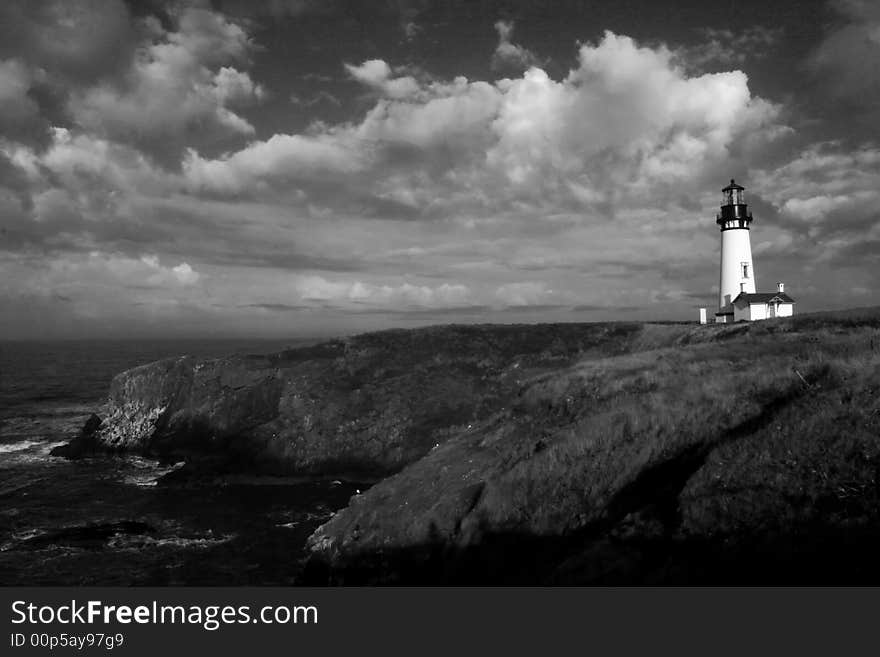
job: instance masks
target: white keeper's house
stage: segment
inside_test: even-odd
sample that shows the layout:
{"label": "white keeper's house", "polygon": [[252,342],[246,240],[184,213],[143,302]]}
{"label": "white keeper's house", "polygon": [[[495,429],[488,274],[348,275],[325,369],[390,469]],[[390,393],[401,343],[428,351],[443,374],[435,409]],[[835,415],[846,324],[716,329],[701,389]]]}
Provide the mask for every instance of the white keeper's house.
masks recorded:
{"label": "white keeper's house", "polygon": [[793,315],[795,300],[785,293],[783,283],[778,283],[776,292],[757,292],[755,275],[750,246],[750,225],[753,219],[744,198],[744,188],[731,179],[730,184],[723,189],[721,212],[715,217],[721,231],[721,259],[719,293],[719,309],[715,316],[716,323],[726,323],[738,321],[752,321]]}

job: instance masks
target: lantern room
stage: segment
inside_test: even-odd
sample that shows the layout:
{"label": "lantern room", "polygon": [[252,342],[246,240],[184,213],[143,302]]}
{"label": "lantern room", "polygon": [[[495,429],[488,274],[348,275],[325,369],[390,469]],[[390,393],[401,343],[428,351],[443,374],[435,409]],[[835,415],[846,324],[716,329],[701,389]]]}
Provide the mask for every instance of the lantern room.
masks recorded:
{"label": "lantern room", "polygon": [[752,216],[745,201],[744,194],[744,187],[737,185],[732,178],[729,185],[722,189],[722,195],[721,213],[716,216],[716,222],[720,227],[721,231],[736,229],[742,229],[749,230],[749,225],[752,220]]}

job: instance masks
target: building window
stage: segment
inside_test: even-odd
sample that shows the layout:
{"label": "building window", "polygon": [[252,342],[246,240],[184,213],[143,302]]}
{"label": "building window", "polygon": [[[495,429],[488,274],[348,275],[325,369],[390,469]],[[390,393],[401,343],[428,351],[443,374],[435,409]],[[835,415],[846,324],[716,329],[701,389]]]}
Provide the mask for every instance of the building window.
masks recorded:
{"label": "building window", "polygon": [[741,263],[742,273],[742,278],[747,279],[749,278],[749,267],[748,263]]}

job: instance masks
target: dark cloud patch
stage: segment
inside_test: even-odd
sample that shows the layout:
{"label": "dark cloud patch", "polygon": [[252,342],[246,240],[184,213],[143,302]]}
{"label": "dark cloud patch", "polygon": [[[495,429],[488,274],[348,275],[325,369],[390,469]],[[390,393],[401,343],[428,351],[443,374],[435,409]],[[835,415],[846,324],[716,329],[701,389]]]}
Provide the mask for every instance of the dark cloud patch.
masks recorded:
{"label": "dark cloud patch", "polygon": [[447,319],[452,316],[478,316],[493,312],[492,307],[484,305],[470,305],[466,306],[458,306],[443,308],[434,308],[430,309],[422,308],[412,308],[404,310],[396,309],[369,308],[359,309],[357,314],[370,314],[387,315],[394,318],[423,319]]}
{"label": "dark cloud patch", "polygon": [[47,199],[45,218],[39,221],[35,216],[33,209],[27,208],[14,197],[5,196],[0,191],[0,234],[3,238],[0,242],[0,251],[13,252],[30,252],[44,255],[52,252],[78,250],[76,234],[81,232],[85,224],[81,216],[63,206],[52,208],[53,199]]}
{"label": "dark cloud patch", "polygon": [[717,255],[714,251],[706,254],[705,258],[688,260],[672,258],[660,259],[653,257],[638,260],[634,258],[628,261],[608,260],[596,261],[593,265],[578,269],[586,273],[590,273],[604,278],[625,279],[632,276],[647,275],[655,276],[660,280],[668,282],[690,281],[696,279],[705,279],[707,275],[717,264]]}
{"label": "dark cloud patch", "polygon": [[583,272],[592,271],[592,265],[578,265],[550,260],[543,262],[532,260],[531,261],[518,263],[503,263],[512,270],[523,271],[540,271],[563,270],[574,270]]}
{"label": "dark cloud patch", "polygon": [[[880,107],[880,55],[880,7],[875,0],[840,0],[829,4],[838,12],[837,20],[807,60],[807,70],[813,74],[810,100],[813,109],[819,112],[838,128],[837,133],[846,132],[851,138],[876,137],[876,117]],[[838,121],[840,116],[846,116],[847,121]]]}
{"label": "dark cloud patch", "polygon": [[52,75],[81,83],[94,81],[106,76],[119,73],[129,63],[136,41],[136,34],[127,5],[119,0],[50,0],[35,2],[28,0],[5,0],[0,6],[0,58],[18,57],[34,66],[42,68]]}
{"label": "dark cloud patch", "polygon": [[[612,276],[616,277],[625,272],[634,273],[655,273],[668,262],[654,259],[646,260],[639,260],[629,259],[625,260],[609,259],[598,259],[577,269],[584,273],[593,273],[599,276]],[[607,271],[602,271],[602,267],[609,268]]]}
{"label": "dark cloud patch", "polygon": [[408,204],[391,198],[372,195],[358,195],[347,202],[346,211],[359,216],[383,219],[408,221],[420,218],[422,214],[421,207]]}
{"label": "dark cloud patch", "polygon": [[880,226],[880,208],[872,207],[866,207],[855,205],[854,207],[846,208],[829,213],[821,225],[821,231],[813,237],[821,239],[827,239],[844,237],[863,244],[864,235],[874,226]]}
{"label": "dark cloud patch", "polygon": [[152,243],[154,247],[170,254],[193,257],[207,264],[223,266],[252,267],[268,269],[279,269],[293,272],[301,271],[354,272],[364,271],[369,268],[369,264],[356,258],[343,258],[304,253],[295,249],[295,245],[285,245],[242,236],[237,239],[232,233],[228,239],[220,242],[198,244],[190,242],[183,244],[165,241]]}
{"label": "dark cloud patch", "polygon": [[0,136],[33,146],[43,146],[47,143],[49,123],[41,113],[39,89],[44,86],[43,81],[44,76],[19,59],[0,60]]}
{"label": "dark cloud patch", "polygon": [[266,246],[262,249],[252,246],[246,251],[226,250],[222,252],[213,250],[205,252],[202,257],[212,264],[242,266],[279,269],[291,271],[303,271],[354,272],[363,271],[368,268],[368,264],[356,259],[336,258],[302,253],[291,250],[281,251],[269,251]]}
{"label": "dark cloud patch", "polygon": [[848,245],[838,250],[834,255],[831,262],[837,267],[861,267],[868,266],[875,267],[880,266],[880,240],[876,239],[869,239],[856,242]]}
{"label": "dark cloud patch", "polygon": [[605,306],[597,305],[584,304],[571,307],[571,312],[633,312],[643,310],[643,307],[639,306],[617,305],[619,306]]}
{"label": "dark cloud patch", "polygon": [[568,310],[570,306],[558,304],[530,304],[528,305],[508,305],[498,311],[504,313],[544,313],[564,310]]}
{"label": "dark cloud patch", "polygon": [[265,0],[257,3],[252,0],[211,0],[210,4],[216,10],[230,15],[260,19],[273,18],[277,19],[296,18],[311,14],[319,16],[337,12],[344,3],[340,0]]}
{"label": "dark cloud patch", "polygon": [[30,193],[30,183],[24,171],[13,163],[8,156],[0,152],[0,192],[17,200],[23,211],[32,211],[33,205]]}
{"label": "dark cloud patch", "polygon": [[725,27],[704,27],[697,30],[699,37],[698,43],[681,48],[677,54],[685,64],[699,70],[727,70],[731,67],[742,67],[747,61],[765,57],[772,53],[783,34],[783,29],[777,26],[753,25],[738,31]]}
{"label": "dark cloud patch", "polygon": [[679,194],[675,200],[676,204],[686,211],[693,213],[701,212],[702,208],[698,198],[689,194]]}
{"label": "dark cloud patch", "polygon": [[709,291],[670,290],[662,290],[652,293],[652,301],[655,303],[679,302],[687,300],[704,302],[714,297]]}
{"label": "dark cloud patch", "polygon": [[28,210],[19,206],[19,211],[4,211],[0,226],[5,238],[0,245],[0,250],[24,252],[46,256],[69,252],[82,253],[100,249],[137,256],[162,244],[175,244],[176,240],[173,229],[135,221],[111,220],[105,218],[89,218],[64,191],[50,190],[41,195],[38,208],[32,207]]}
{"label": "dark cloud patch", "polygon": [[749,193],[747,190],[747,202],[754,218],[753,225],[757,231],[763,226],[781,226],[783,221],[778,208],[771,202],[756,193]]}
{"label": "dark cloud patch", "polygon": [[295,94],[291,94],[290,99],[291,103],[309,110],[320,104],[328,104],[337,107],[341,107],[341,101],[334,95],[324,90],[320,90],[313,95],[307,98],[301,98]]}
{"label": "dark cloud patch", "polygon": [[314,307],[303,305],[293,305],[278,303],[256,303],[238,306],[242,308],[255,308],[275,312],[296,312],[313,310]]}
{"label": "dark cloud patch", "polygon": [[298,76],[303,80],[310,82],[331,82],[337,80],[337,76],[323,74],[319,73],[309,72]]}
{"label": "dark cloud patch", "polygon": [[298,271],[313,270],[339,272],[364,271],[370,264],[360,258],[335,256],[306,251],[289,237],[280,236],[277,228],[243,216],[221,218],[191,205],[141,204],[131,208],[114,202],[112,192],[87,181],[80,191],[68,191],[65,187],[33,188],[22,171],[0,153],[0,251],[24,252],[48,256],[63,253],[83,253],[99,250],[137,258],[146,253],[162,253],[183,259],[192,258],[207,264]]}

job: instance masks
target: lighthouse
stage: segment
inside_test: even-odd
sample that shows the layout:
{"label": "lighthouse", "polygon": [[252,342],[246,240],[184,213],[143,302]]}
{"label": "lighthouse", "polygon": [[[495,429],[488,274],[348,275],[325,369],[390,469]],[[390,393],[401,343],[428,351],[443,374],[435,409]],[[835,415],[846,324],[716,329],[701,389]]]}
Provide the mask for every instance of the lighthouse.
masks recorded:
{"label": "lighthouse", "polygon": [[721,211],[715,218],[721,232],[721,253],[719,295],[719,310],[716,314],[716,322],[733,322],[733,301],[742,293],[755,293],[756,289],[750,242],[750,227],[752,216],[744,199],[744,188],[731,179],[730,184],[722,189]]}
{"label": "lighthouse", "polygon": [[757,293],[755,276],[750,243],[750,226],[753,219],[744,198],[744,188],[731,179],[730,184],[722,189],[721,212],[715,216],[721,232],[721,251],[719,293],[719,309],[715,316],[716,323],[726,323],[736,321],[752,321],[793,315],[794,299],[785,293],[783,283],[777,283],[777,292]]}

